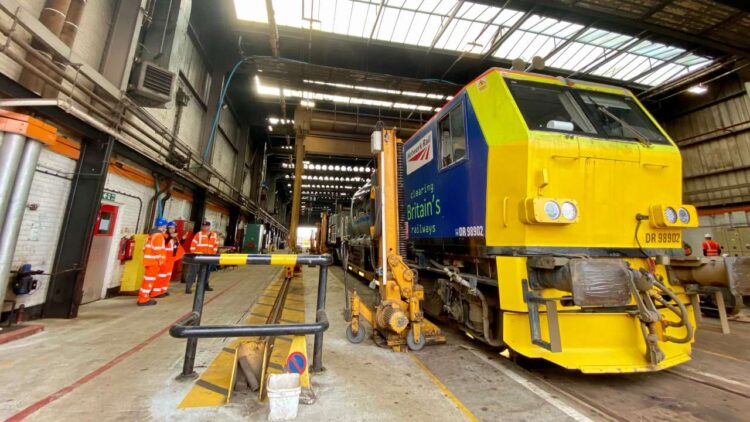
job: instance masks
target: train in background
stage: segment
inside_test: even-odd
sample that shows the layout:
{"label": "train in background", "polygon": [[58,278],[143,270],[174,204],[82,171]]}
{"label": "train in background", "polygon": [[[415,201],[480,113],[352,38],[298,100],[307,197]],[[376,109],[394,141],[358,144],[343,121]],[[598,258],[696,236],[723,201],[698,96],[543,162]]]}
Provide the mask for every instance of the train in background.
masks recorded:
{"label": "train in background", "polygon": [[343,249],[345,240],[348,239],[352,231],[351,226],[350,212],[348,208],[339,207],[339,209],[336,213],[322,212],[320,221],[316,222],[316,230],[311,241],[312,248],[311,252],[320,254],[327,253],[331,254],[336,264],[341,264],[344,253]]}
{"label": "train in background", "polygon": [[[454,323],[470,337],[521,356],[546,359],[559,365],[589,373],[616,373],[660,370],[689,360],[696,322],[685,289],[669,272],[670,257],[682,255],[682,228],[697,227],[696,208],[682,203],[681,157],[678,148],[632,93],[624,88],[493,68],[462,89],[440,112],[403,144],[399,156],[399,210],[404,242],[402,253],[425,289],[424,309],[431,315]],[[371,278],[378,264],[376,239],[379,232],[376,176],[352,197],[350,234],[347,238],[349,270]]]}

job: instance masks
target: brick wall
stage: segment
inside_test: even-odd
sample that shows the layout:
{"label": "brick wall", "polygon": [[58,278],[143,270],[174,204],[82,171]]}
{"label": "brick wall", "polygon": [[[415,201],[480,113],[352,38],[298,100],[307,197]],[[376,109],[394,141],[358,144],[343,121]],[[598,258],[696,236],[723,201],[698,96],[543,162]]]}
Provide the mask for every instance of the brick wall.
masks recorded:
{"label": "brick wall", "polygon": [[[16,270],[23,264],[31,264],[33,269],[42,270],[49,274],[52,270],[57,244],[62,226],[67,201],[71,184],[69,178],[75,170],[75,161],[44,149],[40,156],[28,199],[28,204],[37,204],[38,208],[33,211],[27,208],[24,215],[12,264],[12,270]],[[28,307],[44,303],[50,276],[40,275],[35,277],[40,283],[39,288],[32,294],[16,297],[17,302]],[[6,299],[14,299],[14,294],[9,289]],[[42,173],[41,171],[52,173],[58,176]]]}

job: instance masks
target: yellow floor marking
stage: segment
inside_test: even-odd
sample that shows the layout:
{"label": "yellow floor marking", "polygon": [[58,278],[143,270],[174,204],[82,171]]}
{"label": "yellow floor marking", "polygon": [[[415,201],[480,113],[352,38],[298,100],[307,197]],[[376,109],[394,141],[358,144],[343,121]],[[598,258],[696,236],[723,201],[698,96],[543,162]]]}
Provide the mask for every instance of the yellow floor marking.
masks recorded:
{"label": "yellow floor marking", "polygon": [[[229,399],[227,393],[232,381],[236,350],[242,340],[247,340],[240,338],[232,341],[223,348],[209,365],[177,408],[214,407],[226,404]],[[299,323],[304,322],[305,315],[304,308],[304,289],[301,278],[297,277],[292,280],[281,319],[283,323]],[[281,279],[268,285],[257,301],[252,307],[245,321],[246,324],[264,324],[272,308],[281,286]],[[284,336],[275,338],[281,341],[275,342],[269,364],[268,374],[283,372],[291,343],[292,336]],[[273,298],[269,303],[268,298]]]}
{"label": "yellow floor marking", "polygon": [[227,400],[227,396],[234,368],[235,354],[222,349],[216,357],[201,375],[200,378],[178,406],[180,408],[219,406],[225,404]]}
{"label": "yellow floor marking", "polygon": [[443,394],[447,398],[462,412],[468,421],[480,421],[439,379],[414,353],[407,353],[412,359],[428,377],[438,388]]}
{"label": "yellow floor marking", "polygon": [[[271,355],[267,375],[282,373],[285,369],[287,359],[293,336],[280,336],[275,339],[282,341],[276,341]],[[304,310],[290,309],[288,302],[294,290],[298,291],[303,289],[302,285],[302,281],[299,277],[293,279],[290,288],[290,292],[287,297],[287,302],[282,313],[280,322],[285,323],[302,323],[305,319],[305,314]]]}

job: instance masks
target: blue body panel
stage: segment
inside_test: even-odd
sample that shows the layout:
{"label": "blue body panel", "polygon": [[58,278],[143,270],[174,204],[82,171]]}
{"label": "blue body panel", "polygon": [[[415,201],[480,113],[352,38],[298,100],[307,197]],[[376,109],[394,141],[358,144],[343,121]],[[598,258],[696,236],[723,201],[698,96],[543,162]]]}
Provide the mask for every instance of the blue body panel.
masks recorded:
{"label": "blue body panel", "polygon": [[[464,91],[442,109],[439,114],[418,131],[404,146],[405,155],[420,142],[426,142],[426,138],[431,132],[433,156],[431,160],[405,176],[404,191],[409,239],[444,239],[454,238],[457,242],[471,237],[484,239],[485,229],[488,147],[467,94]],[[459,104],[463,104],[467,140],[466,157],[439,170],[440,151],[439,130],[439,122],[445,117]]]}

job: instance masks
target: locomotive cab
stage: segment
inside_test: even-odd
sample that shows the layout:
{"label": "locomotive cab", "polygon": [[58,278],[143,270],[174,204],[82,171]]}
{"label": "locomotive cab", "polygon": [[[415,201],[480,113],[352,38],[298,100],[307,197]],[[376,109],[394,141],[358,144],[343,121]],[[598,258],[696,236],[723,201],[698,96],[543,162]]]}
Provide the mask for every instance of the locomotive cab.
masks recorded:
{"label": "locomotive cab", "polygon": [[[671,285],[667,267],[670,255],[682,255],[681,228],[697,226],[696,208],[682,203],[681,156],[675,144],[630,92],[621,88],[493,68],[464,88],[435,118],[403,145],[405,213],[410,246],[426,280],[449,263],[455,270],[450,282],[437,280],[431,294],[441,300],[438,310],[461,320],[466,332],[491,344],[503,344],[521,355],[545,359],[582,372],[625,372],[659,370],[688,360],[695,324],[688,298],[680,285]],[[463,288],[454,278],[465,278]]]}

